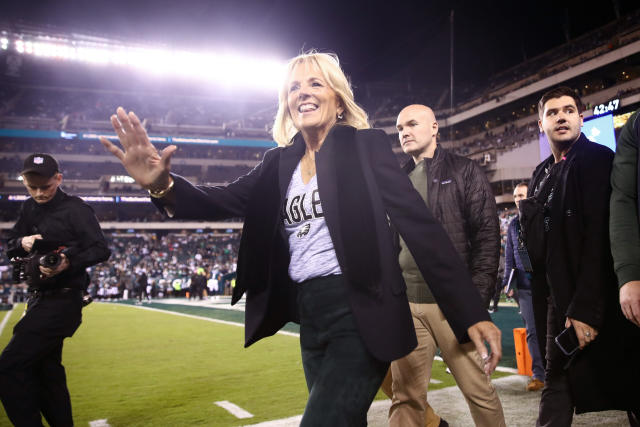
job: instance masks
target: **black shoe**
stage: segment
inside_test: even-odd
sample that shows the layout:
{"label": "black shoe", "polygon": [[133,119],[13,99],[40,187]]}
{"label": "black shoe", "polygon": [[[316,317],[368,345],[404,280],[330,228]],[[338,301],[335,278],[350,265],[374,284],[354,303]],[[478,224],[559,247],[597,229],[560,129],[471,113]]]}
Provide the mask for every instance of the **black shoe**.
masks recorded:
{"label": "black shoe", "polygon": [[440,422],[438,426],[439,427],[449,427],[448,421],[447,423],[444,419],[441,418]]}

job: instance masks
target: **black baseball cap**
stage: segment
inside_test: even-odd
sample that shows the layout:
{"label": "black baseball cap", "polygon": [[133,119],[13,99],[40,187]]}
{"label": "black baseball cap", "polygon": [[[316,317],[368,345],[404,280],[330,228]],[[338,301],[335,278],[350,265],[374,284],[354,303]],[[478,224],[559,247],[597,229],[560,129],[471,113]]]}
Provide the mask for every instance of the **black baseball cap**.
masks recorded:
{"label": "black baseball cap", "polygon": [[59,166],[57,161],[49,154],[35,153],[29,156],[25,159],[21,175],[32,173],[40,175],[48,178],[59,172]]}

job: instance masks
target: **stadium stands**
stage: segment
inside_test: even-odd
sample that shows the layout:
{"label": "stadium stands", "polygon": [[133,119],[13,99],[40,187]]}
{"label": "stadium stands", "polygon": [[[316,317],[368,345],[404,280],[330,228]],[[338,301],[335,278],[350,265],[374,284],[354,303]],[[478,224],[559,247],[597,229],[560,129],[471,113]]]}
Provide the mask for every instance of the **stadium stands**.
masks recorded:
{"label": "stadium stands", "polygon": [[224,277],[236,270],[239,239],[237,234],[222,235],[217,233],[171,233],[163,235],[135,232],[137,233],[115,233],[107,235],[109,247],[112,251],[110,262],[93,267],[90,271],[92,284],[89,291],[92,296],[105,299],[122,298],[126,289],[129,296],[133,294],[136,281],[140,272],[145,270],[152,290],[151,297],[184,296],[189,289],[190,279],[197,269],[203,268],[207,279],[213,279],[207,294],[229,294],[231,279]]}

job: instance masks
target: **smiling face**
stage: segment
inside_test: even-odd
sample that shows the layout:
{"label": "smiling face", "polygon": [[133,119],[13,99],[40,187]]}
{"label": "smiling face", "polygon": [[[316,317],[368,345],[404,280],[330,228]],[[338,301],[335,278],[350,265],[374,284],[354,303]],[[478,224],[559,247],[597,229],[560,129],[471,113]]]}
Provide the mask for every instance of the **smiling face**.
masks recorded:
{"label": "smiling face", "polygon": [[579,113],[579,110],[573,97],[567,96],[560,96],[562,97],[548,99],[545,104],[539,120],[539,129],[544,132],[550,142],[562,146],[569,145],[576,141],[580,135],[583,122],[583,115]]}
{"label": "smiling face", "polygon": [[321,71],[309,62],[303,62],[295,66],[289,77],[287,86],[288,90],[287,100],[288,110],[295,127],[304,134],[326,134],[337,121],[337,117],[344,110],[336,94],[325,79]]}

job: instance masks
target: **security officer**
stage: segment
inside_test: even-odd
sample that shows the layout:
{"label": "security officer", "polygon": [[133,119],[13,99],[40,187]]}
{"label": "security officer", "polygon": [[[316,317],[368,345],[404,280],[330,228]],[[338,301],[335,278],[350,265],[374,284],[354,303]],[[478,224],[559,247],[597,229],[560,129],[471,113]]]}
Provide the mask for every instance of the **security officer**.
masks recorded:
{"label": "security officer", "polygon": [[[30,294],[25,315],[15,326],[11,340],[0,356],[0,397],[10,421],[17,426],[42,426],[41,413],[52,427],[73,425],[71,406],[64,368],[61,363],[63,339],[71,336],[80,325],[83,294],[90,281],[85,268],[109,259],[110,252],[92,208],[79,198],[68,195],[59,188],[62,178],[57,161],[49,154],[32,154],[26,158],[21,175],[31,197],[22,204],[18,220],[9,233],[7,254],[9,258],[20,257],[24,259],[35,256],[39,265],[26,274]],[[58,261],[44,266],[40,259],[44,254],[51,254],[52,248]]]}

